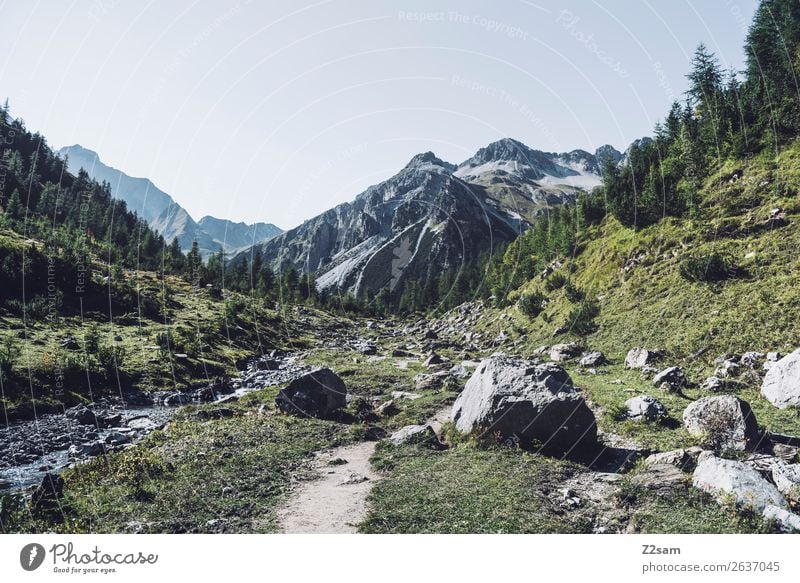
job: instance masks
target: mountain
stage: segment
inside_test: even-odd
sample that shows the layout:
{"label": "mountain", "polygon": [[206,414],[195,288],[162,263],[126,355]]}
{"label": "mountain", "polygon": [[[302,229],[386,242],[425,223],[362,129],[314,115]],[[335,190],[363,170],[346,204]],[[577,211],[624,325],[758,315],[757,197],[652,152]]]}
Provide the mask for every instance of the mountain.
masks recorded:
{"label": "mountain", "polygon": [[169,242],[177,237],[183,250],[190,249],[193,241],[197,241],[201,254],[205,257],[223,248],[226,253],[232,252],[239,248],[271,238],[282,231],[273,224],[257,223],[250,225],[212,217],[204,217],[199,223],[168,194],[155,186],[149,179],[132,177],[117,169],[104,164],[96,152],[78,145],[60,148],[58,155],[68,161],[68,170],[76,174],[80,168],[84,168],[92,179],[109,183],[114,197],[124,200],[129,208],[143,218]]}
{"label": "mountain", "polygon": [[281,234],[282,230],[273,224],[260,222],[251,224],[240,222],[235,222],[225,219],[221,219],[210,216],[206,216],[197,221],[200,228],[215,240],[223,243],[226,248],[240,248],[250,246]]}
{"label": "mountain", "polygon": [[[319,289],[336,287],[359,293],[366,291],[376,292],[385,287],[394,290],[398,284],[423,280],[476,259],[480,254],[512,240],[548,207],[573,202],[580,192],[600,184],[599,164],[595,156],[579,149],[562,155],[533,150],[516,140],[504,139],[489,145],[458,166],[443,161],[430,152],[415,155],[399,173],[359,194],[352,202],[341,204],[258,246],[267,264],[279,272],[291,266],[302,272],[315,273]],[[243,259],[252,249],[240,254]]]}

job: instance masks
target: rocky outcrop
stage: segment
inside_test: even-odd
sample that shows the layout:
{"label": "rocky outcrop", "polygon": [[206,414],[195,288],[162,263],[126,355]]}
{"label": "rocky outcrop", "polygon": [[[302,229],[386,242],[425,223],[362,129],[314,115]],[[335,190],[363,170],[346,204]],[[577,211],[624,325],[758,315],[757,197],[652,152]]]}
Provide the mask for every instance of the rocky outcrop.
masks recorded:
{"label": "rocky outcrop", "polygon": [[702,438],[705,446],[716,450],[731,449],[742,450],[755,448],[759,441],[759,432],[756,418],[748,403],[732,395],[724,395],[712,397],[704,397],[690,404],[683,413],[684,426],[691,435]]}
{"label": "rocky outcrop", "polygon": [[285,388],[280,390],[275,400],[277,406],[283,413],[299,414],[322,418],[328,417],[336,410],[345,407],[347,402],[346,398],[347,394],[346,387],[341,378],[328,368],[323,368],[305,374],[295,379]]}
{"label": "rocky outcrop", "polygon": [[789,407],[800,407],[800,348],[782,358],[776,362],[772,362],[765,376],[761,389],[762,395],[775,406],[782,409]]}
{"label": "rocky outcrop", "polygon": [[597,433],[596,421],[593,414],[565,371],[555,364],[539,364],[519,358],[495,354],[481,363],[454,404],[452,418],[458,430],[463,433],[478,432],[487,436],[498,435],[501,439],[516,438],[523,446],[541,445],[544,451],[561,455],[580,451],[595,445]]}

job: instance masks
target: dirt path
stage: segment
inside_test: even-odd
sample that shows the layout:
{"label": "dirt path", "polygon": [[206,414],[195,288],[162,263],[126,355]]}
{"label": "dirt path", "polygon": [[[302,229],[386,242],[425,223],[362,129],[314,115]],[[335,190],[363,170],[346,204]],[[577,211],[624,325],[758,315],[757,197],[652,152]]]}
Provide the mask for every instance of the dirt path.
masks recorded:
{"label": "dirt path", "polygon": [[[278,510],[278,520],[283,533],[354,533],[358,524],[365,518],[367,512],[366,499],[374,483],[379,477],[370,466],[369,460],[376,447],[376,442],[363,442],[321,452],[317,455],[313,467],[319,474],[318,478],[303,484],[295,491],[285,505]],[[344,460],[348,463],[330,464],[333,460]]]}
{"label": "dirt path", "polygon": [[[363,442],[329,450],[325,450],[317,454],[312,466],[318,477],[302,484],[295,490],[285,504],[279,508],[277,513],[280,530],[285,533],[312,533],[321,534],[357,532],[357,525],[364,520],[367,514],[367,498],[373,486],[380,477],[372,468],[369,461],[376,447],[376,442]],[[441,423],[449,417],[450,406],[439,411],[429,422],[437,433],[441,427]]]}

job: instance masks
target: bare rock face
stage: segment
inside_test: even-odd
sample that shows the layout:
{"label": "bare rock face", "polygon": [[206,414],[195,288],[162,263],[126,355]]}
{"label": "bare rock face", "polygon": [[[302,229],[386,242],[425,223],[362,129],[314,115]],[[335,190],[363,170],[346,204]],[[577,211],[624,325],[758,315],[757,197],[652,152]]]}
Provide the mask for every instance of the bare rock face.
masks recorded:
{"label": "bare rock face", "polygon": [[494,355],[482,362],[468,382],[453,407],[453,420],[457,429],[463,433],[478,432],[489,435],[498,434],[504,440],[511,438],[518,439],[521,445],[540,445],[544,451],[555,455],[576,454],[596,444],[597,432],[595,417],[580,394],[574,387],[568,373],[553,363],[539,364],[519,358],[502,355]]}
{"label": "bare rock face", "polygon": [[684,425],[689,433],[695,436],[703,438],[706,446],[717,450],[728,449],[745,450],[754,448],[758,443],[760,434],[755,416],[748,403],[732,395],[699,398],[687,407],[683,414]]}
{"label": "bare rock face", "polygon": [[771,363],[763,381],[761,391],[762,395],[774,405],[779,408],[800,407],[800,348],[776,361]]}
{"label": "bare rock face", "polygon": [[345,385],[341,378],[328,368],[322,368],[303,375],[295,379],[285,388],[279,392],[275,400],[279,409],[285,413],[297,414],[323,418],[329,416],[336,410],[346,406],[346,397],[347,393]]}

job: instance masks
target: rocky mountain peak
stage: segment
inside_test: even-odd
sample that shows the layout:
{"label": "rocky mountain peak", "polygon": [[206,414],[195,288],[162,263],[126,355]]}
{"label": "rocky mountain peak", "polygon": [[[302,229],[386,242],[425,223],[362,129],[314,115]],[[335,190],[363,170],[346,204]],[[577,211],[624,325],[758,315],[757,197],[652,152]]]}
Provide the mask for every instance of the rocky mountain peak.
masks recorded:
{"label": "rocky mountain peak", "polygon": [[432,171],[442,171],[451,172],[455,171],[456,166],[440,159],[432,151],[428,151],[413,156],[404,169],[422,169]]}

